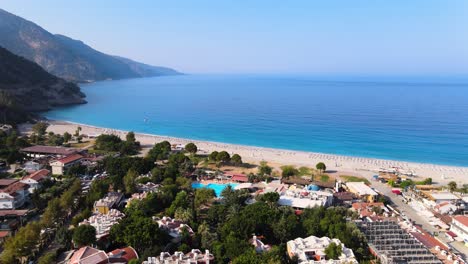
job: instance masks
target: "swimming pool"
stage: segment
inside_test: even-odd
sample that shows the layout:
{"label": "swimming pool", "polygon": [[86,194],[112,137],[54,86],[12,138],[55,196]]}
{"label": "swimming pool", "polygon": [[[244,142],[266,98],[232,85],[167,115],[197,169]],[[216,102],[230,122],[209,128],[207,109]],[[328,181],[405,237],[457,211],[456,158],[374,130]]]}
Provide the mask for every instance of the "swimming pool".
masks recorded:
{"label": "swimming pool", "polygon": [[217,197],[219,197],[221,196],[221,192],[229,185],[233,188],[234,188],[239,184],[234,183],[220,184],[215,183],[211,183],[206,185],[198,182],[194,182],[193,184],[192,182],[192,188],[196,189],[203,188],[207,188],[212,189],[214,190]]}

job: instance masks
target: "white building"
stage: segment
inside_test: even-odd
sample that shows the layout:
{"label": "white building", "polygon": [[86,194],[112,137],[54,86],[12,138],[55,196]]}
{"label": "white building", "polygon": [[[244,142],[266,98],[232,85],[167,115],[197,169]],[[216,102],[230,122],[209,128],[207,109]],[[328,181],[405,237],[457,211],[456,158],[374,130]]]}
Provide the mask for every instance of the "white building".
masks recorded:
{"label": "white building", "polygon": [[83,159],[83,156],[79,154],[73,154],[57,160],[51,162],[50,165],[52,168],[52,174],[55,175],[63,175],[66,169],[79,162]]}
{"label": "white building", "polygon": [[161,219],[157,218],[154,219],[158,224],[160,228],[166,230],[168,234],[172,237],[173,242],[177,242],[180,241],[181,236],[184,230],[188,230],[186,231],[191,235],[195,234],[191,228],[191,227],[179,220],[173,219],[169,217],[165,216]]}
{"label": "white building", "polygon": [[366,200],[369,202],[374,202],[376,199],[378,195],[379,194],[363,182],[347,182],[346,185],[349,191],[357,195],[361,198]]}
{"label": "white building", "polygon": [[451,231],[456,234],[459,239],[459,240],[463,240],[463,241],[468,248],[468,216],[460,215],[458,215],[453,217],[451,225],[450,230]]}
{"label": "white building", "polygon": [[[347,248],[342,244],[340,240],[336,239],[331,239],[327,237],[317,238],[319,237],[311,236],[306,238],[299,238],[287,242],[287,251],[290,258],[297,257],[299,264],[356,264],[358,263],[356,259],[352,250]],[[332,243],[334,243],[342,248],[342,253],[338,260],[328,259],[325,253],[325,249]]]}
{"label": "white building", "polygon": [[0,190],[0,209],[10,209],[10,210],[19,208],[19,207],[23,206],[29,195],[28,188],[29,190],[29,185],[16,181],[15,181],[8,186]]}
{"label": "white building", "polygon": [[199,249],[192,249],[189,253],[185,254],[182,252],[176,252],[172,255],[167,252],[161,252],[159,257],[150,257],[145,261],[142,262],[142,264],[208,264],[214,260],[214,256],[206,249],[204,255]]}
{"label": "white building", "polygon": [[107,214],[102,214],[100,213],[93,215],[79,224],[80,225],[89,225],[93,226],[96,230],[96,239],[98,240],[108,235],[112,226],[116,224],[122,219],[125,217],[125,214],[115,209],[111,209]]}
{"label": "white building", "polygon": [[454,194],[449,192],[431,192],[429,195],[436,204],[439,204],[444,202],[448,202],[455,203],[461,200],[461,198]]}
{"label": "white building", "polygon": [[300,209],[311,208],[319,206],[330,206],[333,201],[333,194],[329,192],[319,191],[310,191],[303,189],[297,189],[295,190],[288,190],[281,193],[278,202],[279,205],[284,206],[288,206]]}
{"label": "white building", "polygon": [[30,186],[29,191],[28,189],[29,193],[33,193],[36,189],[40,188],[43,182],[44,181],[49,178],[50,172],[49,170],[43,169],[38,171],[34,172],[29,175],[23,177],[20,181]]}

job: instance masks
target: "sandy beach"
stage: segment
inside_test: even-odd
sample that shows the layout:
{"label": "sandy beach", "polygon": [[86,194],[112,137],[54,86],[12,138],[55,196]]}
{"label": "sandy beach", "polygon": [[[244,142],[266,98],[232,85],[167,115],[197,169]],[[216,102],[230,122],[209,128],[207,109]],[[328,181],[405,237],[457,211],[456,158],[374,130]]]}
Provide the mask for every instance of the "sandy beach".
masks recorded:
{"label": "sandy beach", "polygon": [[[225,150],[232,154],[236,153],[242,156],[244,162],[257,163],[263,160],[269,162],[279,164],[314,167],[319,162],[325,162],[327,166],[327,170],[360,175],[370,178],[373,175],[381,168],[387,169],[393,167],[397,167],[406,171],[410,171],[417,175],[419,179],[431,177],[435,183],[444,185],[451,181],[457,182],[460,186],[465,183],[468,183],[468,167],[461,167],[409,162],[378,159],[327,154],[257,147],[231,144],[216,142],[203,141],[137,133],[136,138],[146,150],[154,144],[166,140],[173,144],[185,144],[191,142],[195,143],[198,147],[200,152],[209,153],[213,151]],[[61,121],[49,121],[50,125],[47,130],[61,134],[65,132],[73,133],[79,125],[82,129],[81,133],[87,135],[114,134],[119,136],[124,139],[127,131],[96,127],[92,126]],[[29,133],[31,125],[24,124],[19,127],[22,133]]]}

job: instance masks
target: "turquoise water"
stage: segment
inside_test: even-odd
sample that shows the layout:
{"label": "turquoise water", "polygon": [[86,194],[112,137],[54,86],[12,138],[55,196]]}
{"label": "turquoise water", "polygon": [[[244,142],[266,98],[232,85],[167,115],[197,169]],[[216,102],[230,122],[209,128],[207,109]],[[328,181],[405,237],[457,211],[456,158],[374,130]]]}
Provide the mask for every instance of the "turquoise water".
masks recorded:
{"label": "turquoise water", "polygon": [[468,85],[461,83],[453,83],[449,80],[430,82],[424,79],[399,80],[389,79],[368,80],[355,78],[325,79],[303,76],[268,76],[240,75],[224,76],[187,75],[99,82],[81,86],[87,95],[88,104],[61,108],[45,113],[48,118],[145,133],[257,146],[409,161],[468,166]]}
{"label": "turquoise water", "polygon": [[220,197],[223,190],[229,185],[233,188],[234,188],[239,184],[231,183],[225,184],[221,184],[211,183],[206,185],[201,183],[195,182],[193,183],[192,184],[192,188],[196,189],[205,188],[213,189],[214,190],[217,197]]}

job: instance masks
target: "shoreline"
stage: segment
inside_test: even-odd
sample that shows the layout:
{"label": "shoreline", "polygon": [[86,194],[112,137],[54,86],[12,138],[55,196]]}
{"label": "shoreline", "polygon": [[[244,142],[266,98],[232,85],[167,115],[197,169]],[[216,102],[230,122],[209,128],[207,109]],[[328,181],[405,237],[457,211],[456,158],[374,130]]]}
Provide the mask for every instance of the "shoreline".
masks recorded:
{"label": "shoreline", "polygon": [[[226,150],[231,155],[235,153],[239,154],[245,162],[257,163],[263,160],[272,163],[277,163],[281,165],[289,165],[314,167],[319,162],[324,162],[327,166],[327,170],[341,172],[353,173],[370,178],[381,168],[388,169],[392,167],[397,167],[407,171],[415,172],[418,180],[430,177],[436,183],[444,185],[451,181],[457,182],[460,186],[465,183],[468,183],[468,167],[455,166],[413,162],[380,159],[311,152],[270,148],[209,141],[141,133],[135,133],[136,138],[141,144],[143,148],[147,150],[156,143],[166,140],[173,144],[185,144],[192,142],[196,144],[202,153],[210,153],[214,151]],[[73,133],[79,125],[82,129],[81,134],[114,134],[124,138],[128,131],[95,126],[73,122],[47,119],[47,121],[50,125],[48,131],[61,134],[65,132]],[[20,133],[26,133],[30,131],[30,125],[26,124],[19,125]]]}

